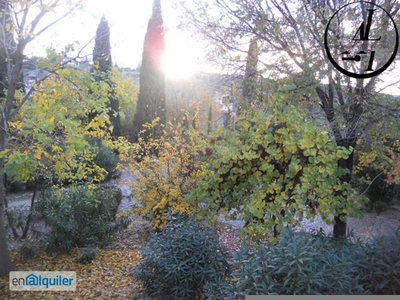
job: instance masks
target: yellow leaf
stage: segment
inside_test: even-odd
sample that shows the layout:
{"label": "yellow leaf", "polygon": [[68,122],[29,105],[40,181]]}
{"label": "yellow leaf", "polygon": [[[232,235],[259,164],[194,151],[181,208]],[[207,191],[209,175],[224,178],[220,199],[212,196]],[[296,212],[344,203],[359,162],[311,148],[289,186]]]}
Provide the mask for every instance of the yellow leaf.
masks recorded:
{"label": "yellow leaf", "polygon": [[40,148],[36,150],[35,154],[35,158],[39,160],[41,159],[42,151]]}

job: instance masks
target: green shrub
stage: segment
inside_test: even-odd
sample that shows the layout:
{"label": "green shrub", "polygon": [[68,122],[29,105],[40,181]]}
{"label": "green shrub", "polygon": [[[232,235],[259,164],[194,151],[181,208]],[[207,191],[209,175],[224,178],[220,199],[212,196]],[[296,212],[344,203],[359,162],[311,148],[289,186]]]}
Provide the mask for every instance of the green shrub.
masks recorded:
{"label": "green shrub", "polygon": [[170,218],[167,225],[159,232],[152,234],[149,244],[142,252],[143,261],[134,269],[133,273],[142,284],[145,290],[143,297],[148,297],[151,299],[195,299],[201,297],[207,291],[211,294],[217,294],[218,290],[210,291],[217,288],[219,283],[228,275],[229,269],[226,257],[215,233],[210,229],[204,228],[193,220],[187,219],[180,216]]}
{"label": "green shrub", "polygon": [[99,139],[97,140],[95,139],[91,142],[96,144],[98,148],[97,153],[93,160],[96,165],[102,168],[107,171],[106,180],[107,180],[112,178],[115,174],[116,169],[118,164],[118,156],[116,152],[112,149],[106,145],[104,145],[102,141]]}
{"label": "green shrub", "polygon": [[[349,171],[339,167],[337,161],[349,157],[352,150],[339,147],[331,141],[329,135],[318,127],[308,117],[305,111],[299,110],[293,106],[287,107],[267,113],[251,112],[248,117],[239,118],[235,124],[235,131],[219,131],[211,150],[212,154],[207,160],[207,164],[202,173],[203,177],[198,180],[196,189],[193,189],[188,199],[203,206],[204,218],[217,217],[222,213],[229,219],[241,219],[246,223],[242,231],[246,236],[259,241],[272,230],[277,237],[286,225],[295,226],[301,221],[304,207],[309,204],[311,208],[318,207],[318,211],[324,221],[330,222],[329,215],[357,214],[359,204],[357,199],[349,197],[351,190],[348,184],[344,183],[339,179]],[[312,217],[316,214],[311,210],[306,214]],[[277,240],[271,237],[270,242]]]}
{"label": "green shrub", "polygon": [[37,243],[33,243],[30,241],[25,241],[19,250],[19,255],[24,259],[32,259],[38,256],[38,248]]}
{"label": "green shrub", "polygon": [[362,254],[363,258],[365,258],[358,262],[357,266],[359,270],[360,278],[360,283],[368,290],[375,295],[379,294],[384,295],[400,295],[400,227],[395,236],[391,237],[381,237],[376,239],[365,248]]}
{"label": "green shrub", "polygon": [[400,294],[400,234],[396,241],[391,243],[391,250],[388,250],[387,243],[378,240],[364,246],[360,241],[340,240],[327,237],[321,232],[314,234],[302,232],[298,233],[287,229],[283,233],[279,241],[276,245],[268,248],[261,245],[256,251],[244,246],[234,256],[232,266],[233,276],[229,282],[225,282],[225,299],[244,299],[245,295],[292,294],[308,295],[313,294],[341,295],[382,294]]}
{"label": "green shrub", "polygon": [[[191,128],[188,130],[184,125],[183,120],[177,124],[168,123],[162,135],[156,140],[142,138],[150,133],[155,127],[159,125],[159,119],[155,119],[152,123],[147,124],[142,136],[140,136],[137,144],[135,144],[135,155],[129,157],[128,162],[132,171],[137,180],[132,184],[135,191],[135,197],[140,203],[142,207],[138,212],[143,217],[149,220],[151,226],[155,229],[159,229],[167,224],[166,213],[170,209],[173,213],[191,215],[196,213],[198,209],[197,204],[189,203],[186,199],[186,197],[198,183],[200,179],[200,172],[202,169],[202,149],[207,140],[200,136],[198,132]],[[157,148],[158,156],[151,155]]]}
{"label": "green shrub", "polygon": [[[356,173],[353,177],[353,185],[357,186],[360,192],[364,192],[368,199],[368,201],[365,206],[368,211],[374,211],[380,213],[390,208],[400,196],[400,184],[390,184],[387,180],[386,174],[382,174],[379,170],[373,167],[367,167],[362,170]],[[365,178],[370,178],[370,180],[366,181]]]}
{"label": "green shrub", "polygon": [[46,226],[50,227],[50,233],[48,236],[48,251],[52,252],[58,250],[69,251],[75,246],[84,247],[93,245],[103,247],[107,244],[115,231],[126,224],[123,222],[114,220],[122,196],[119,189],[105,188],[90,188],[87,186],[72,186],[68,189],[49,189],[44,192],[36,209],[43,215]]}
{"label": "green shrub", "polygon": [[85,248],[80,252],[79,257],[77,260],[78,263],[85,264],[89,263],[93,261],[97,254],[97,249],[93,247],[87,247],[89,248]]}
{"label": "green shrub", "polygon": [[341,247],[331,239],[324,238],[320,235],[312,236],[305,232],[297,233],[290,230],[285,230],[278,244],[270,248],[262,246],[254,251],[246,247],[241,249],[234,257],[233,268],[237,271],[233,274],[235,278],[230,285],[230,297],[235,294],[241,299],[246,295],[289,294],[360,294],[365,294],[364,290],[358,285],[354,266],[343,253],[337,253],[334,248]]}

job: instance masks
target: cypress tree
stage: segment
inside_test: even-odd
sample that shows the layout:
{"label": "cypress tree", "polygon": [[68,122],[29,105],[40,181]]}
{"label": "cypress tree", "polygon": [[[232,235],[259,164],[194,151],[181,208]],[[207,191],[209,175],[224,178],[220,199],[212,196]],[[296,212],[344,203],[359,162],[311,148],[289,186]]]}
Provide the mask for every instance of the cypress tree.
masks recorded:
{"label": "cypress tree", "polygon": [[96,33],[95,44],[93,52],[94,71],[96,80],[99,81],[104,81],[108,83],[110,87],[109,100],[109,114],[111,126],[114,128],[112,134],[116,137],[121,135],[121,127],[119,111],[119,103],[118,99],[113,91],[113,86],[114,84],[111,79],[112,60],[111,56],[110,33],[109,26],[107,21],[105,17],[103,16],[98,26]]}
{"label": "cypress tree", "polygon": [[212,130],[212,103],[209,108],[208,117],[207,129],[207,133],[210,134]]}
{"label": "cypress tree", "polygon": [[252,38],[250,42],[248,51],[247,56],[246,66],[244,80],[242,90],[242,94],[243,98],[242,108],[248,108],[251,104],[253,102],[257,99],[257,85],[258,75],[257,68],[259,53],[259,49],[256,38]]}
{"label": "cypress tree", "polygon": [[94,50],[93,51],[93,60],[96,65],[97,71],[105,73],[111,71],[112,66],[111,51],[110,38],[110,34],[108,22],[104,16],[103,16],[98,26],[96,33]]}
{"label": "cypress tree", "polygon": [[158,138],[161,134],[161,127],[166,121],[165,83],[165,75],[162,69],[161,62],[162,55],[165,49],[163,21],[160,0],[154,0],[153,5],[152,15],[148,23],[147,31],[145,36],[144,47],[140,72],[140,86],[136,112],[133,123],[133,135],[136,140],[143,124],[153,121],[157,117],[161,119],[158,125],[151,132],[147,133],[147,137]]}

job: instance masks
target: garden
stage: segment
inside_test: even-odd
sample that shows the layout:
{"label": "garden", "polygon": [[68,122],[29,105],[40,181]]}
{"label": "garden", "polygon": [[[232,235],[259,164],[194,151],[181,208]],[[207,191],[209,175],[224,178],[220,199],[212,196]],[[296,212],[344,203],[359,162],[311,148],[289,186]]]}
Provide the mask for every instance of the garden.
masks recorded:
{"label": "garden", "polygon": [[[331,15],[347,6],[353,16],[376,10],[345,1],[320,3],[293,1],[290,6],[283,1],[252,1],[220,0],[211,4],[203,1],[171,3],[154,0],[145,35],[141,63],[137,68],[119,67],[111,50],[112,27],[103,15],[91,40],[83,49],[76,42],[60,50],[48,46],[45,57],[28,55],[24,48],[57,23],[84,11],[84,1],[71,1],[64,7],[57,0],[0,2],[1,29],[0,68],[0,125],[0,299],[244,299],[248,295],[400,295],[400,97],[389,89],[397,84],[396,61],[388,73],[396,82],[390,83],[371,75],[374,49],[367,66],[363,56],[350,68],[363,76],[346,76],[329,64],[322,34]],[[224,69],[217,72],[201,72],[179,79],[168,77],[163,66],[163,55],[168,52],[168,31],[163,19],[164,5],[181,12],[182,27],[209,43],[207,62]],[[76,272],[76,290],[11,290],[12,271]],[[399,5],[385,0],[385,7],[394,17],[376,13],[377,20],[386,24],[398,19]],[[390,49],[390,36],[398,31],[387,24],[385,32],[369,28],[383,37],[381,49]],[[337,20],[357,31],[359,19],[345,20],[346,14],[337,14]],[[387,51],[373,64],[376,68],[391,55]],[[343,26],[337,26],[335,33],[349,35]],[[83,54],[88,45],[94,46],[90,55]],[[220,14],[208,14],[210,4]],[[46,18],[49,14],[58,19],[52,23]],[[312,14],[313,18],[305,21],[304,14]],[[62,15],[51,15],[59,9]]]}
{"label": "garden", "polygon": [[[158,140],[147,141],[141,139],[119,158],[124,162],[124,175],[93,186],[82,184],[59,188],[43,189],[31,215],[30,233],[11,254],[19,270],[73,270],[77,272],[77,290],[73,293],[60,292],[24,293],[24,297],[39,297],[43,299],[68,298],[185,299],[244,299],[244,295],[289,294],[399,294],[400,235],[398,231],[390,236],[380,236],[366,240],[355,234],[337,238],[317,228],[311,231],[297,230],[305,212],[309,219],[323,216],[321,205],[335,206],[336,198],[320,192],[318,202],[310,202],[302,191],[308,191],[305,182],[316,189],[330,180],[329,187],[333,189],[341,173],[335,162],[338,156],[346,155],[346,151],[334,147],[323,133],[310,124],[292,131],[296,138],[290,137],[290,129],[301,123],[293,116],[303,117],[291,106],[280,111],[279,116],[269,122],[270,117],[258,115],[237,125],[235,135],[231,133],[225,137],[217,132],[219,140],[214,142],[192,128],[186,129],[183,122],[177,126],[169,126]],[[12,212],[16,232],[23,232],[30,210],[28,206]],[[275,194],[288,193],[291,203],[263,200],[263,205],[257,203],[257,196],[276,198]],[[8,277],[2,279],[3,292],[11,299],[20,299],[21,292],[7,293]],[[291,165],[292,174],[281,168],[283,173],[271,174],[268,168]],[[143,152],[149,152],[156,144],[158,152],[156,156],[143,156]],[[229,221],[241,220],[244,226],[229,226]],[[243,190],[240,199],[247,197],[245,202],[237,202],[235,195]],[[297,195],[295,182],[303,183]],[[258,126],[250,128],[247,122],[257,122]],[[148,131],[157,126],[156,122],[147,126]],[[276,184],[272,190],[269,183],[275,179]],[[365,205],[360,211],[367,212],[369,206]],[[300,168],[292,164],[302,160]],[[264,152],[270,151],[269,157],[262,157]],[[243,149],[266,149],[252,152]],[[318,150],[327,157],[315,155]],[[332,215],[334,211],[327,210],[326,215]],[[276,149],[287,149],[288,154]],[[282,181],[277,191],[278,178]],[[268,217],[273,210],[278,214]],[[238,151],[232,151],[231,142]],[[339,191],[344,185],[336,184]],[[276,131],[277,127],[286,131]]]}

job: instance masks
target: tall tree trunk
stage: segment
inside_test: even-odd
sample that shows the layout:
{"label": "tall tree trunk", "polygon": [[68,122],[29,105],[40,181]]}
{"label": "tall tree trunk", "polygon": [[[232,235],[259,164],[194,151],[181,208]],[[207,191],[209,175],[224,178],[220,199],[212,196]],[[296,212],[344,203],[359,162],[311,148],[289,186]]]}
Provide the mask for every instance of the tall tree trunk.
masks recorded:
{"label": "tall tree trunk", "polygon": [[[14,266],[13,266],[8,248],[5,227],[5,222],[4,218],[5,214],[4,209],[5,189],[4,182],[4,175],[0,173],[0,276],[7,275],[10,271],[14,270]],[[2,169],[4,165],[4,161],[0,158],[0,169]],[[4,130],[0,130],[0,139],[3,134]]]}
{"label": "tall tree trunk", "polygon": [[18,239],[19,237],[18,231],[16,227],[15,226],[14,218],[13,213],[9,210],[8,209],[8,203],[6,197],[4,199],[4,205],[5,215],[7,218],[8,224],[13,234],[14,238]]}
{"label": "tall tree trunk", "polygon": [[[346,236],[347,230],[347,222],[341,220],[346,217],[346,214],[342,213],[334,217],[335,224],[333,230],[333,236],[337,238],[342,238]],[[341,177],[341,183],[350,183],[354,162],[354,150],[347,159],[340,159],[338,162],[338,166],[345,169],[349,169],[349,172]],[[348,139],[337,141],[337,146],[342,146],[348,149],[351,147],[355,147],[357,141],[356,137]]]}
{"label": "tall tree trunk", "polygon": [[26,239],[30,228],[30,224],[31,222],[34,209],[34,205],[37,192],[37,184],[35,181],[35,184],[33,194],[31,198],[30,210],[27,219],[23,232],[21,239]]}
{"label": "tall tree trunk", "polygon": [[[319,87],[315,89],[320,100],[321,106],[331,127],[337,146],[341,146],[347,149],[355,148],[357,142],[359,129],[358,124],[362,114],[362,103],[364,95],[364,89],[362,86],[362,81],[357,83],[361,86],[356,90],[356,94],[351,104],[350,111],[351,113],[345,116],[347,130],[343,134],[341,131],[336,118],[336,111],[334,107],[335,87],[331,75],[329,78],[328,90],[326,91]],[[354,150],[347,159],[340,159],[338,162],[338,166],[344,169],[348,169],[350,171],[341,177],[340,179],[343,184],[351,182],[354,159]],[[341,213],[333,218],[335,222],[333,232],[334,237],[341,238],[346,236],[347,226],[347,222],[341,220],[346,218],[346,214]],[[336,90],[337,96],[344,98],[340,91]],[[351,96],[351,91],[349,94],[349,99]]]}
{"label": "tall tree trunk", "polygon": [[[17,88],[20,83],[20,77],[23,61],[23,53],[25,46],[24,41],[20,41],[16,49],[14,65],[9,78],[8,87],[5,104],[1,112],[0,121],[0,151],[7,149],[7,125],[12,107],[15,103],[14,99]],[[4,174],[0,173],[0,276],[6,275],[13,270],[13,266],[8,248],[5,228],[4,215],[4,209],[6,192],[4,182]],[[4,159],[0,159],[0,170],[4,170]]]}

